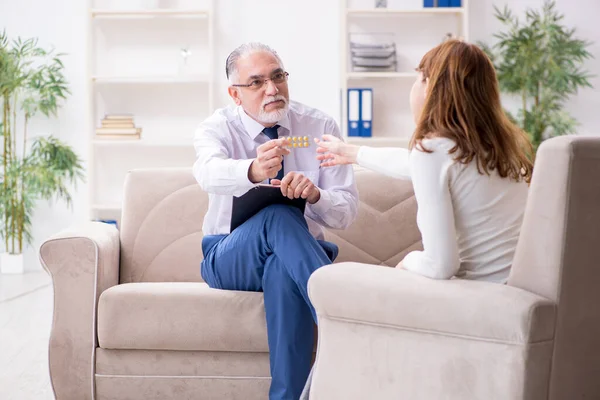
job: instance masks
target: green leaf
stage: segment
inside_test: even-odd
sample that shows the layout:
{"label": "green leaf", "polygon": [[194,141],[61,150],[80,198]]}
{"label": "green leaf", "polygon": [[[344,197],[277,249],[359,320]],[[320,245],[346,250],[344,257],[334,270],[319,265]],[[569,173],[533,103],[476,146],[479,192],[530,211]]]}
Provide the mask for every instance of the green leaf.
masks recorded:
{"label": "green leaf", "polygon": [[[38,46],[37,38],[23,39],[19,37],[11,42],[4,31],[0,35],[0,103],[8,113],[4,112],[0,124],[0,137],[9,150],[6,154],[0,154],[0,235],[5,241],[5,248],[10,240],[10,251],[20,251],[22,244],[31,242],[31,217],[37,203],[41,200],[72,202],[70,191],[74,185],[86,179],[81,160],[71,148],[52,136],[32,139],[24,136],[27,121],[39,112],[47,116],[55,115],[63,100],[70,94],[64,72],[63,53],[56,54],[54,49],[47,50]],[[25,140],[32,145],[26,155],[12,150],[12,142],[21,143]],[[18,131],[12,132],[14,126],[20,127]],[[14,239],[17,248],[11,247]],[[17,109],[11,110],[16,101]],[[20,119],[16,125],[15,116]],[[19,109],[23,113],[15,113]]]}
{"label": "green leaf", "polygon": [[577,122],[564,112],[564,105],[569,98],[577,93],[580,88],[591,88],[590,79],[594,76],[584,69],[585,62],[592,57],[588,49],[593,43],[577,37],[575,29],[564,25],[564,15],[558,12],[555,1],[545,0],[540,10],[528,8],[524,14],[524,24],[505,5],[502,10],[494,5],[494,15],[503,25],[503,30],[494,34],[496,42],[492,45],[478,43],[494,63],[501,91],[507,94],[520,96],[522,105],[515,119],[527,133],[536,148],[542,141],[551,136],[574,133]]}

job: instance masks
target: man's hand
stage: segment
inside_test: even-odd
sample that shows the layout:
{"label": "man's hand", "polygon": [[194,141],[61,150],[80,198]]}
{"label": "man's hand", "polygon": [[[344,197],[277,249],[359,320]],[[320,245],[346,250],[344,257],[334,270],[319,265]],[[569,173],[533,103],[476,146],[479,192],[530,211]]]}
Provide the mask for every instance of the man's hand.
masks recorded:
{"label": "man's hand", "polygon": [[257,156],[251,164],[248,173],[249,180],[254,183],[258,183],[271,178],[275,178],[278,172],[282,167],[283,156],[289,154],[290,150],[285,147],[286,143],[287,143],[285,139],[274,139],[263,144],[257,148]]}
{"label": "man's hand", "polygon": [[319,188],[315,186],[311,180],[298,172],[289,172],[281,181],[274,179],[271,180],[271,184],[276,185],[280,185],[280,187],[282,194],[290,199],[299,198],[303,198],[307,200],[309,204],[315,204],[320,198],[320,192]]}

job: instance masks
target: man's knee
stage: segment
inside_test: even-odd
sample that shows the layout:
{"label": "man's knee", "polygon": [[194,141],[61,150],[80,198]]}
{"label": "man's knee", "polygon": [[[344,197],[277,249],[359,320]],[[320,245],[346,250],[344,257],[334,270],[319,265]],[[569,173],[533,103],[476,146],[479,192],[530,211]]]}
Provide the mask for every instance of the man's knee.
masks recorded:
{"label": "man's knee", "polygon": [[262,282],[264,292],[277,293],[283,294],[287,297],[288,293],[290,296],[297,288],[295,283],[276,255],[272,255],[269,257],[274,257],[266,261]]}

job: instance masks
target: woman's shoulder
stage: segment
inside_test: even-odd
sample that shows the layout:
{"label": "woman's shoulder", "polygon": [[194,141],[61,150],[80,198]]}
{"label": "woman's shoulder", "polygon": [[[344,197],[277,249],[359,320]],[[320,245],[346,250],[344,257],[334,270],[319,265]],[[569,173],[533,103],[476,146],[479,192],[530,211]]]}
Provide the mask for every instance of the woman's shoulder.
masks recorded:
{"label": "woman's shoulder", "polygon": [[423,140],[420,144],[416,145],[411,151],[409,157],[409,163],[413,184],[416,180],[427,179],[425,180],[440,181],[440,176],[447,176],[450,170],[455,163],[454,156],[448,152],[455,146],[455,142],[449,139],[443,138],[429,138]]}
{"label": "woman's shoulder", "polygon": [[430,138],[424,139],[412,149],[410,157],[412,162],[422,163],[423,162],[428,163],[437,161],[438,162],[443,162],[447,160],[452,160],[453,156],[448,152],[456,146],[456,143],[451,139],[439,137]]}
{"label": "woman's shoulder", "polygon": [[450,138],[442,137],[433,137],[429,138],[426,138],[422,140],[421,144],[427,149],[431,151],[435,151],[444,152],[447,154],[449,150],[456,146],[456,142]]}

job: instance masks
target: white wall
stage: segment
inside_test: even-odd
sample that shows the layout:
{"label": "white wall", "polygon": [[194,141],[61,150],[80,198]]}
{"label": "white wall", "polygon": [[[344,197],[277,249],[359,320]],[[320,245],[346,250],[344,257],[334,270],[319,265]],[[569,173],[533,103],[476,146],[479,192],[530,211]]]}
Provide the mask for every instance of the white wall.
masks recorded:
{"label": "white wall", "polygon": [[220,94],[215,104],[228,104],[229,100],[226,90],[225,63],[226,58],[233,49],[243,42],[258,41],[268,44],[278,52],[290,74],[290,95],[293,99],[323,110],[338,119],[339,115],[339,61],[340,57],[339,44],[339,0],[309,0],[297,1],[263,0],[258,1],[218,0],[216,14],[218,20],[216,26],[217,33],[216,70],[217,85],[215,90]]}
{"label": "white wall", "polygon": [[[216,0],[217,62],[216,68],[216,106],[228,103],[224,70],[224,60],[231,50],[240,43],[248,41],[261,41],[273,46],[280,54],[290,74],[290,91],[292,98],[321,109],[339,119],[339,0],[314,0],[292,1],[268,0],[253,1],[245,0]],[[87,157],[89,142],[87,127],[88,102],[86,73],[87,67],[87,2],[82,0],[0,0],[0,29],[5,28],[10,37],[39,37],[42,45],[54,45],[58,50],[70,54],[64,58],[72,94],[59,113],[58,119],[51,121],[37,119],[31,127],[41,133],[52,133],[70,144],[83,157]],[[86,218],[87,185],[80,185],[74,192],[74,206],[72,212],[62,204],[40,204],[34,216],[34,246],[25,253],[27,269],[38,269],[37,249],[44,238],[76,221]],[[493,33],[501,27],[493,17],[493,3],[502,6],[507,3],[514,11],[521,11],[528,6],[538,7],[543,0],[471,0],[471,40],[490,41]],[[593,17],[600,14],[600,2],[596,0],[557,0],[558,8],[566,14],[566,23],[577,28],[580,36],[591,40],[600,37],[600,26]],[[580,134],[600,134],[600,121],[597,115],[600,108],[600,78],[596,77],[592,81],[596,89],[585,90],[569,102],[569,110],[581,123]],[[596,42],[590,49],[596,58],[588,63],[587,68],[593,73],[600,75],[600,43]]]}

